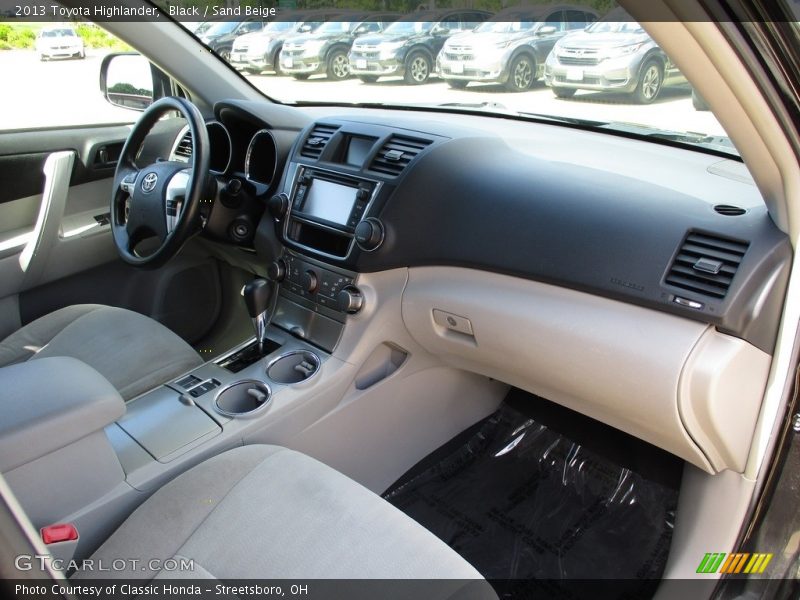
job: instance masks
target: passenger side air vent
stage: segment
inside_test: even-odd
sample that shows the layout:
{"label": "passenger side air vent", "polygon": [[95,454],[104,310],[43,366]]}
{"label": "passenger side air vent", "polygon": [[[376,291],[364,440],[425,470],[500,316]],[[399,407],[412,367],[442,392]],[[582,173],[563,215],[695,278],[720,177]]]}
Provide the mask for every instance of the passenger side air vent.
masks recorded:
{"label": "passenger side air vent", "polygon": [[300,153],[301,156],[316,160],[320,157],[322,151],[338,128],[338,126],[321,124],[316,124],[305,141]]}
{"label": "passenger side air vent", "polygon": [[193,144],[191,132],[187,131],[175,149],[173,159],[185,162],[189,161],[192,155],[193,149]]}
{"label": "passenger side air vent", "polygon": [[689,232],[672,264],[665,280],[667,284],[714,298],[724,298],[749,244],[745,242],[723,238],[712,235],[695,232]]}
{"label": "passenger side air vent", "polygon": [[373,171],[394,177],[400,175],[407,165],[421,152],[433,142],[429,140],[413,138],[403,136],[393,135],[378,152],[369,167]]}

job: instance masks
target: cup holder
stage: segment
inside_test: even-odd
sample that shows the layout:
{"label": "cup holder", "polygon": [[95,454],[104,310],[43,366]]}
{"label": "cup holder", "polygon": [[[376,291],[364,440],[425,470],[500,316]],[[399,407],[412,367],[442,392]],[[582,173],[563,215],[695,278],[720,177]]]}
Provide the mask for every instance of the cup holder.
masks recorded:
{"label": "cup holder", "polygon": [[222,389],[217,395],[215,401],[216,408],[221,414],[233,417],[249,416],[255,412],[267,406],[271,399],[271,390],[265,383],[257,380],[243,380],[231,384]]}
{"label": "cup holder", "polygon": [[266,374],[273,381],[280,384],[294,384],[302,382],[310,378],[319,370],[321,362],[319,358],[315,353],[305,350],[296,350],[282,355],[271,361],[267,367]]}

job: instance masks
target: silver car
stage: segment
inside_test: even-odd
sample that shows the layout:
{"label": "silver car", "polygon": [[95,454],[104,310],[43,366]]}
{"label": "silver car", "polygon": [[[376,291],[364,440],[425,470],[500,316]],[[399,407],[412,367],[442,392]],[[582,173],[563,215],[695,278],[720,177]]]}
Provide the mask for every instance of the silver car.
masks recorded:
{"label": "silver car", "polygon": [[620,9],[608,13],[606,18],[591,25],[584,30],[564,37],[556,43],[545,64],[545,82],[559,99],[571,97],[580,89],[600,91],[629,93],[637,103],[648,104],[656,100],[664,86],[685,84],[686,80],[677,67],[637,22]]}

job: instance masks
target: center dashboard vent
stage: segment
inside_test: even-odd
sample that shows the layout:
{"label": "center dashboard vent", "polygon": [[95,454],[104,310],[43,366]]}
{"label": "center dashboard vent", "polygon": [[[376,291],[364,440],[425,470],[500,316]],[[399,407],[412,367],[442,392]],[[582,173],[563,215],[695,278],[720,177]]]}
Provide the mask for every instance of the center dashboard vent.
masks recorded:
{"label": "center dashboard vent", "polygon": [[746,242],[724,238],[713,235],[695,232],[690,232],[681,246],[665,279],[667,284],[714,298],[724,298],[730,286],[749,244]]}
{"label": "center dashboard vent", "polygon": [[433,142],[430,140],[394,135],[392,135],[378,152],[369,167],[370,170],[386,175],[394,177],[398,176],[416,156]]}
{"label": "center dashboard vent", "polygon": [[304,157],[316,160],[319,158],[324,148],[330,140],[339,127],[334,125],[316,124],[306,139],[300,151],[300,155]]}
{"label": "center dashboard vent", "polygon": [[173,159],[181,161],[188,162],[192,155],[193,149],[193,142],[191,132],[187,131],[173,151]]}

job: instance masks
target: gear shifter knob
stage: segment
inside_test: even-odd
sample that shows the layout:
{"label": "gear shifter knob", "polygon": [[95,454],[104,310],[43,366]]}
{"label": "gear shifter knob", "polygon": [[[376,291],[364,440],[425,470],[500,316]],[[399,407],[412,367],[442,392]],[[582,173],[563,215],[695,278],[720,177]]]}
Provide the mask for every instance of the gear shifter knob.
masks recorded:
{"label": "gear shifter knob", "polygon": [[248,312],[251,318],[256,318],[262,313],[268,310],[271,297],[271,286],[267,279],[260,278],[256,278],[245,285],[242,292]]}
{"label": "gear shifter knob", "polygon": [[253,322],[260,351],[263,355],[264,343],[267,338],[267,327],[272,317],[268,313],[272,296],[272,286],[268,280],[261,278],[256,278],[244,286],[242,292],[248,312]]}

